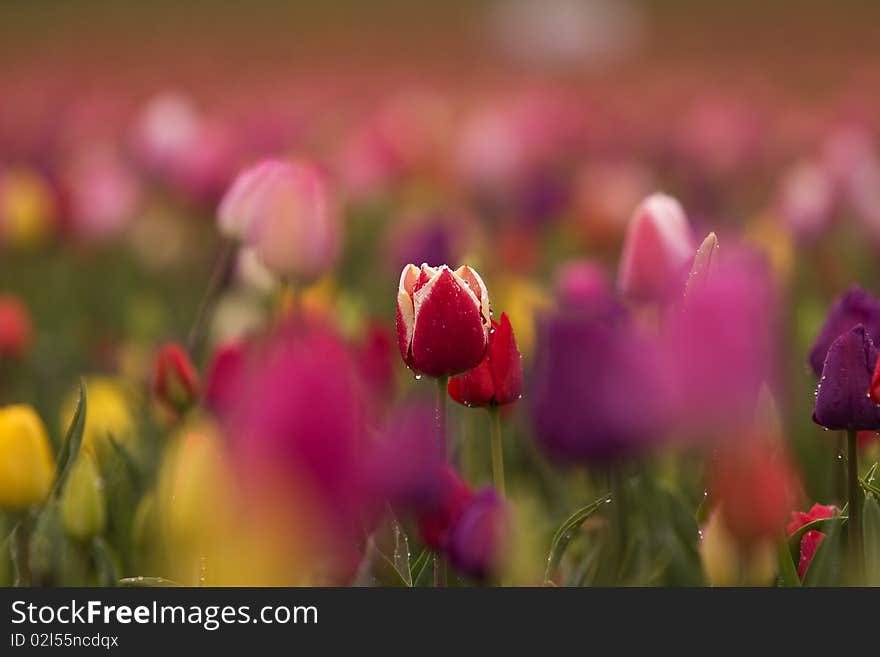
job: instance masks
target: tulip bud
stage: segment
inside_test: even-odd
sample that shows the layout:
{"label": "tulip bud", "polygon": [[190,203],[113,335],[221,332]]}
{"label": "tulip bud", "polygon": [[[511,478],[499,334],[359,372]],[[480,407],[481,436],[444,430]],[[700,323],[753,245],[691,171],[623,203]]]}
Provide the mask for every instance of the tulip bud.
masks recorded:
{"label": "tulip bud", "polygon": [[199,385],[198,376],[188,356],[178,344],[170,343],[163,346],[158,353],[155,366],[154,385],[154,393],[159,403],[176,415],[182,415],[197,402],[199,391]]}
{"label": "tulip bud", "polygon": [[645,199],[635,211],[627,229],[618,276],[618,285],[622,294],[631,299],[642,301],[666,301],[680,293],[694,252],[693,241],[686,216],[680,204],[672,197],[660,194],[654,194]]}
{"label": "tulip bud", "polygon": [[493,320],[486,353],[480,364],[474,369],[463,375],[451,378],[448,384],[448,393],[457,402],[467,406],[493,406],[511,404],[521,397],[523,382],[522,362],[511,325],[506,313],[502,313],[500,323]]}
{"label": "tulip bud", "polygon": [[204,405],[217,416],[226,417],[235,407],[241,392],[241,380],[245,373],[247,357],[247,349],[244,343],[236,341],[230,341],[218,347],[214,354],[207,373],[204,392]]}
{"label": "tulip bud", "polygon": [[872,389],[872,377],[878,357],[878,352],[864,326],[859,324],[833,341],[826,356],[821,378],[817,388],[813,416],[814,422],[828,429],[841,430],[880,430],[880,407],[868,394]]}
{"label": "tulip bud", "polygon": [[685,289],[685,295],[693,291],[694,288],[701,285],[705,285],[715,262],[719,245],[717,237],[714,232],[710,232],[697,250],[690,273],[688,277]]}
{"label": "tulip bud", "polygon": [[825,321],[811,349],[809,356],[809,364],[816,376],[821,375],[826,356],[831,345],[837,338],[854,327],[858,324],[863,324],[872,340],[876,338],[880,340],[880,301],[858,286],[853,286],[835,300],[829,311]]}
{"label": "tulip bud", "polygon": [[68,535],[77,540],[84,542],[103,532],[106,520],[105,501],[102,482],[93,457],[89,452],[81,452],[72,468],[61,498],[61,517],[64,528]]}
{"label": "tulip bud", "polygon": [[484,580],[497,575],[501,568],[510,527],[510,520],[505,502],[494,488],[487,488],[476,495],[464,511],[452,531],[448,549],[451,565],[463,573],[478,580]]}
{"label": "tulip bud", "polygon": [[26,309],[19,299],[12,295],[1,295],[0,300],[0,357],[21,357],[26,351],[31,341],[31,324],[29,315]]}
{"label": "tulip bud", "polygon": [[[82,449],[92,451],[100,460],[109,436],[122,443],[128,443],[135,438],[135,422],[130,397],[125,389],[117,380],[107,377],[91,377],[86,381],[88,393],[88,406],[83,433]],[[61,433],[66,432],[74,415],[78,397],[75,390],[65,399],[61,412]]]}
{"label": "tulip bud", "polygon": [[490,324],[490,305],[485,285],[477,273],[468,266],[463,266],[454,272],[445,265],[433,268],[424,263],[420,269],[410,264],[405,267],[401,276],[397,301],[397,322],[398,344],[404,362],[414,371],[433,377],[449,376],[463,373],[479,365],[487,349]]}
{"label": "tulip bud", "polygon": [[[790,536],[802,527],[816,520],[830,518],[840,513],[839,509],[832,505],[826,506],[816,503],[807,513],[801,512],[792,512],[791,516],[792,520],[786,527],[786,531]],[[823,532],[816,530],[809,530],[802,535],[800,546],[800,557],[798,567],[798,575],[802,580],[818,548],[825,536]]]}
{"label": "tulip bud", "polygon": [[17,511],[42,502],[50,490],[54,473],[54,461],[48,437],[42,421],[30,406],[22,405],[12,405],[0,409],[0,510]]}
{"label": "tulip bud", "polygon": [[224,197],[218,212],[218,222],[221,232],[230,237],[245,240],[254,247],[261,263],[276,275],[313,281],[332,266],[339,254],[341,244],[341,223],[338,209],[325,177],[314,165],[308,162],[286,162],[278,160],[266,160],[242,172]]}

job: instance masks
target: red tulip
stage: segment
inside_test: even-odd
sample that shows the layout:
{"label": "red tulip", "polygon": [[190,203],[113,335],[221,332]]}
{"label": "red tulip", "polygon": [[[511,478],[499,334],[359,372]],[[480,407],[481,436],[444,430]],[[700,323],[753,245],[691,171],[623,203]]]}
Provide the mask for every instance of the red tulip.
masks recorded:
{"label": "red tulip", "polygon": [[31,340],[31,324],[29,315],[26,308],[18,298],[12,295],[1,295],[0,300],[0,357],[19,357],[25,353]]}
{"label": "red tulip", "polygon": [[[809,512],[792,512],[791,516],[792,520],[786,527],[787,533],[791,535],[804,526],[816,520],[833,517],[841,511],[835,506],[814,504]],[[825,536],[823,532],[816,530],[811,530],[804,533],[801,539],[800,550],[800,560],[798,566],[798,575],[802,580],[818,548]]]}
{"label": "red tulip", "polygon": [[448,393],[456,401],[467,406],[490,406],[510,404],[521,397],[523,382],[521,357],[507,313],[502,313],[500,323],[491,320],[493,329],[489,335],[488,348],[482,361],[476,368],[463,375],[451,378],[448,384]]}
{"label": "red tulip", "polygon": [[710,497],[718,503],[726,525],[733,535],[744,544],[753,545],[765,539],[773,539],[781,532],[794,499],[797,483],[792,466],[784,454],[773,453],[777,449],[767,438],[746,438],[745,442],[731,447],[719,454],[713,473]]}
{"label": "red tulip", "polygon": [[477,272],[465,265],[453,272],[445,265],[433,268],[424,263],[420,269],[410,264],[405,267],[401,276],[397,301],[397,321],[398,345],[404,362],[415,372],[437,377],[457,375],[475,368],[482,360],[488,345],[490,321],[489,297],[484,284]]}
{"label": "red tulip", "polygon": [[246,343],[235,341],[231,341],[219,346],[214,353],[206,374],[203,399],[204,405],[216,415],[222,417],[228,417],[234,410],[242,392],[242,379],[246,373],[248,352]]}
{"label": "red tulip", "polygon": [[198,376],[189,358],[180,346],[174,343],[170,343],[163,346],[158,353],[155,367],[154,390],[157,400],[163,405],[175,413],[180,414],[189,409],[197,400],[199,393],[199,385]]}

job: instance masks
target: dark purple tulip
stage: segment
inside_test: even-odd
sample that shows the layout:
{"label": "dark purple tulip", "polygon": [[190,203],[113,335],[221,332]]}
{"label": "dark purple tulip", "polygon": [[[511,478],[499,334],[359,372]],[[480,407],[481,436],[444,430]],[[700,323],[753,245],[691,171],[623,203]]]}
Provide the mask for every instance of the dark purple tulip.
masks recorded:
{"label": "dark purple tulip", "polygon": [[878,354],[877,350],[863,325],[859,324],[836,339],[828,350],[817,391],[813,416],[814,421],[827,429],[840,430],[880,430],[880,407],[867,395]]}
{"label": "dark purple tulip", "polygon": [[818,376],[822,373],[823,365],[830,346],[838,337],[858,324],[864,325],[870,337],[880,339],[880,301],[858,286],[853,286],[835,300],[809,354],[809,364],[814,373]]}
{"label": "dark purple tulip", "polygon": [[466,508],[452,530],[448,547],[448,554],[451,565],[462,573],[475,579],[484,580],[496,575],[501,567],[510,530],[509,510],[505,502],[494,488],[486,488],[478,493]]}
{"label": "dark purple tulip", "polygon": [[553,458],[560,461],[587,462],[606,462],[646,448],[658,436],[663,434],[663,420],[666,397],[655,344],[637,334],[624,313],[569,312],[548,315],[540,321],[533,376],[527,397],[531,402],[531,412],[537,443]]}

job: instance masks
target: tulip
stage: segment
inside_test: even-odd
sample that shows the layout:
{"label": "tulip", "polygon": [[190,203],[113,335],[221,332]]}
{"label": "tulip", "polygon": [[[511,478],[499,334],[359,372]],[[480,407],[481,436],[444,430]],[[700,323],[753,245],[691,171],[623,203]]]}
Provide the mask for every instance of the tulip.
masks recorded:
{"label": "tulip", "polygon": [[583,463],[607,463],[648,448],[663,434],[666,417],[667,394],[655,343],[638,334],[625,311],[610,305],[600,313],[563,311],[545,316],[539,323],[535,362],[529,393],[532,422],[539,446],[555,460]]}
{"label": "tulip", "polygon": [[746,435],[741,443],[727,445],[719,454],[711,469],[709,492],[710,500],[719,505],[724,524],[731,534],[741,545],[754,547],[766,540],[774,540],[781,532],[793,503],[797,488],[797,480],[787,456],[779,451],[769,439],[761,435]]}
{"label": "tulip", "polygon": [[57,218],[57,201],[48,181],[38,172],[27,169],[16,168],[0,172],[0,241],[14,247],[26,249],[42,244],[52,234]]}
{"label": "tulip", "polygon": [[829,171],[819,163],[803,162],[796,165],[785,174],[780,184],[777,203],[783,219],[795,236],[804,240],[814,239],[826,228],[833,218],[835,207],[835,186]]}
{"label": "tulip", "polygon": [[469,503],[454,526],[450,536],[448,550],[451,566],[468,576],[480,580],[485,580],[497,575],[502,567],[510,528],[509,511],[501,495],[494,488],[486,488],[478,493]]}
{"label": "tulip", "polygon": [[0,509],[8,511],[20,511],[42,502],[48,494],[51,487],[55,469],[54,460],[46,430],[40,418],[30,406],[22,405],[12,405],[0,409]]}
{"label": "tulip", "polygon": [[688,270],[693,260],[694,246],[690,228],[685,213],[678,201],[667,195],[655,194],[645,199],[637,208],[630,221],[625,238],[618,276],[618,287],[623,295],[633,300],[666,302],[682,292]]}
{"label": "tulip", "polygon": [[447,266],[431,267],[424,263],[420,269],[410,264],[405,267],[401,275],[397,300],[397,322],[398,344],[404,362],[415,372],[438,378],[461,374],[478,366],[482,360],[488,345],[490,322],[490,304],[485,285],[477,273],[466,265],[453,272]]}
{"label": "tulip", "polygon": [[32,331],[30,317],[26,308],[18,298],[12,295],[0,295],[0,357],[10,357],[15,358],[20,357],[26,352],[31,340]]}
{"label": "tulip", "polygon": [[709,517],[708,521],[701,529],[700,555],[706,579],[710,586],[720,587],[733,586],[763,586],[771,584],[776,570],[776,547],[774,541],[765,539],[755,545],[743,546],[724,524],[724,519],[720,509],[716,509]]}
{"label": "tulip", "polygon": [[[786,531],[790,536],[802,527],[816,520],[830,518],[840,513],[839,509],[832,505],[825,506],[817,503],[807,512],[792,512],[790,521],[786,527]],[[802,535],[800,546],[800,555],[798,567],[798,575],[802,580],[818,548],[825,536],[823,532],[816,530],[809,530]]]}
{"label": "tulip", "polygon": [[835,340],[828,351],[817,390],[813,415],[813,420],[827,429],[847,430],[847,471],[849,518],[847,526],[851,565],[856,575],[862,571],[862,542],[861,501],[858,464],[858,430],[880,430],[880,406],[875,402],[870,393],[873,373],[878,359],[878,352],[864,326],[859,324]]}
{"label": "tulip", "polygon": [[828,351],[817,390],[813,416],[814,421],[828,429],[843,430],[880,430],[880,406],[869,396],[878,353],[863,324],[859,324],[835,340]]}
{"label": "tulip", "polygon": [[863,324],[872,341],[877,335],[880,339],[880,301],[858,286],[853,286],[839,297],[835,301],[830,310],[809,354],[809,364],[816,376],[821,375],[826,356],[831,345],[837,338],[858,324]]}
{"label": "tulip", "polygon": [[421,540],[426,546],[435,551],[444,551],[448,546],[452,530],[475,495],[470,487],[448,466],[443,471],[440,480],[440,494],[434,498],[432,503],[423,507],[420,511],[417,518]]}
{"label": "tulip", "polygon": [[215,351],[208,367],[205,382],[203,400],[206,407],[219,417],[228,417],[235,409],[241,393],[242,380],[245,375],[247,366],[247,346],[239,341],[229,341],[219,346]]}
{"label": "tulip", "polygon": [[506,313],[502,313],[500,323],[491,319],[492,329],[489,334],[488,345],[484,358],[477,367],[465,374],[450,378],[448,385],[449,396],[457,402],[470,407],[477,406],[499,406],[513,403],[521,397],[523,381],[522,364],[512,327]]}
{"label": "tulip", "polygon": [[106,521],[106,513],[103,486],[94,458],[90,453],[85,451],[80,453],[71,471],[64,488],[61,499],[61,517],[63,526],[68,535],[79,541],[84,542],[103,532]]}
{"label": "tulip", "polygon": [[700,274],[691,286],[681,308],[669,314],[662,343],[667,360],[666,378],[675,387],[676,397],[673,401],[673,409],[682,430],[678,434],[690,439],[719,435],[718,428],[724,427],[728,436],[751,424],[761,386],[773,382],[775,373],[776,335],[777,327],[775,291],[771,274],[765,263],[750,252],[728,254],[728,258],[711,264],[709,275]]}
{"label": "tulip", "polygon": [[610,284],[604,270],[598,265],[589,261],[572,261],[562,266],[557,273],[556,282],[556,291],[561,304],[572,306],[584,306],[603,305],[610,297]]}
{"label": "tulip", "polygon": [[221,232],[232,238],[244,239],[254,248],[262,264],[276,275],[307,281],[316,279],[334,264],[340,252],[341,240],[341,221],[339,211],[326,179],[316,166],[308,162],[288,162],[277,160],[266,160],[242,172],[234,182],[222,200],[218,214],[218,222]]}
{"label": "tulip", "polygon": [[[100,460],[110,437],[124,444],[130,444],[135,438],[135,420],[130,396],[127,391],[117,380],[107,377],[91,377],[86,380],[88,395],[88,406],[83,433],[82,448],[95,454]],[[61,414],[62,421],[60,429],[62,433],[66,432],[74,415],[78,398],[77,391],[72,391],[64,401]]]}
{"label": "tulip", "polygon": [[199,385],[198,376],[189,358],[180,346],[174,343],[165,344],[160,350],[156,358],[154,380],[154,394],[159,403],[176,415],[182,415],[196,403],[199,393]]}

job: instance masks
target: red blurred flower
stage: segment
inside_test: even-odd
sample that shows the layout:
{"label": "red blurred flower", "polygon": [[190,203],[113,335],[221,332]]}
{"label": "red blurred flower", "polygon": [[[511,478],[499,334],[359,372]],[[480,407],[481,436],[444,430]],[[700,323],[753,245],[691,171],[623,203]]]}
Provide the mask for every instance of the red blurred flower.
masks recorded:
{"label": "red blurred flower", "polygon": [[159,350],[155,363],[154,392],[157,400],[165,407],[177,414],[182,414],[196,403],[199,393],[199,384],[198,375],[189,358],[182,348],[177,343],[168,343]]}
{"label": "red blurred flower", "polygon": [[764,539],[773,539],[779,534],[793,504],[797,486],[797,482],[793,468],[786,456],[778,451],[771,441],[762,437],[748,437],[745,442],[721,451],[715,463],[711,478],[710,497],[719,504],[726,526],[737,539],[746,544],[753,545]]}
{"label": "red blurred flower", "polygon": [[523,376],[521,358],[510,321],[506,313],[502,313],[500,323],[493,320],[486,353],[480,364],[474,369],[463,375],[451,378],[448,384],[448,393],[456,401],[467,406],[488,406],[509,404],[518,400],[521,396],[523,384]]}
{"label": "red blurred flower", "polygon": [[20,357],[26,352],[31,340],[31,323],[29,314],[26,308],[18,298],[12,295],[0,295],[0,357]]}
{"label": "red blurred flower", "polygon": [[487,348],[490,322],[489,298],[483,281],[473,269],[464,265],[454,272],[445,265],[434,268],[424,263],[420,269],[410,264],[405,267],[401,276],[397,301],[397,322],[398,344],[404,362],[414,371],[434,377],[457,375],[475,368],[482,360]]}
{"label": "red blurred flower", "polygon": [[235,407],[241,393],[241,384],[245,371],[247,356],[247,347],[245,343],[238,341],[231,341],[219,346],[215,351],[207,371],[203,397],[204,405],[217,416],[228,417]]}
{"label": "red blurred flower", "polygon": [[[793,534],[802,527],[816,520],[830,518],[841,511],[834,505],[821,505],[817,503],[807,513],[795,511],[791,513],[791,520],[785,528],[789,535]],[[825,536],[823,532],[816,530],[809,530],[801,537],[800,552],[800,558],[798,566],[798,575],[802,580],[818,548]]]}

